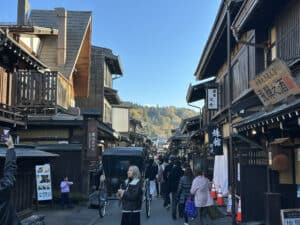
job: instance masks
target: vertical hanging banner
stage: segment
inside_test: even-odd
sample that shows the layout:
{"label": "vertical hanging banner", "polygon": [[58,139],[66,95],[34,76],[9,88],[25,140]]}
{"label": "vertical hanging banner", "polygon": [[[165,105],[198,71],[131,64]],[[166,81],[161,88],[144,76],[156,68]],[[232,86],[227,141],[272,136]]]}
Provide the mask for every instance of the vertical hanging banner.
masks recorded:
{"label": "vertical hanging banner", "polygon": [[52,200],[52,192],[51,177],[50,164],[46,164],[42,165],[36,165],[35,170],[36,168],[36,181],[37,187],[36,185],[37,195],[37,200],[39,201]]}
{"label": "vertical hanging banner", "polygon": [[207,88],[207,106],[209,110],[217,110],[218,108],[218,89],[216,88]]}
{"label": "vertical hanging banner", "polygon": [[87,141],[87,157],[91,157],[92,158],[97,156],[97,141],[98,137],[97,128],[98,122],[95,120],[89,120],[88,123]]}
{"label": "vertical hanging banner", "polygon": [[218,126],[214,125],[212,125],[208,127],[209,143],[210,154],[213,155],[223,155],[223,150],[222,135],[221,130]]}

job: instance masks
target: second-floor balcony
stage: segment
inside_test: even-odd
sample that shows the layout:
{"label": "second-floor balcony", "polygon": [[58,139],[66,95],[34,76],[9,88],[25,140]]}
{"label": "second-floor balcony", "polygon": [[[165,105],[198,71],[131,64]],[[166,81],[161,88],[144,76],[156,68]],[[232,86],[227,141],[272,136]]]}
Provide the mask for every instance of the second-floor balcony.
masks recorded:
{"label": "second-floor balcony", "polygon": [[37,71],[24,70],[20,70],[16,72],[16,84],[18,88],[16,90],[16,106],[24,111],[40,112],[44,112],[50,110],[64,109],[68,109],[71,105],[71,101],[70,90],[68,82],[63,76],[56,72],[47,72],[41,73]]}

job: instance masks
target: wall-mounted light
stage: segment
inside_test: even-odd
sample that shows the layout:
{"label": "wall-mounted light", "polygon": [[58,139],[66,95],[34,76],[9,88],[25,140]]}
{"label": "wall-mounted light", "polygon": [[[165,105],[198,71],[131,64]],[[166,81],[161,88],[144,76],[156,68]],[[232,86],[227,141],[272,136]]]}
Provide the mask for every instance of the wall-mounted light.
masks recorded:
{"label": "wall-mounted light", "polygon": [[258,132],[254,129],[252,129],[251,132],[252,135],[256,135],[257,133]]}

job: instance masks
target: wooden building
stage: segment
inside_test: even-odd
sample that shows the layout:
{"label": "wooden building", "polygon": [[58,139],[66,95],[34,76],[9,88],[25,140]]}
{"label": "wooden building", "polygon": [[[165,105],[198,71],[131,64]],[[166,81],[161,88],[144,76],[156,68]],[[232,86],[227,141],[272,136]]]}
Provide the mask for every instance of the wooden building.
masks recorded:
{"label": "wooden building", "polygon": [[[208,115],[207,123],[218,126],[222,131],[224,159],[228,158],[229,185],[235,186],[234,194],[241,198],[243,217],[243,222],[266,222],[266,224],[280,224],[279,215],[279,208],[295,208],[299,207],[296,191],[298,180],[297,143],[299,130],[298,113],[299,107],[298,102],[299,88],[298,65],[300,55],[298,47],[299,37],[299,1],[272,1],[259,1],[249,0],[235,3],[232,1],[228,8],[224,1],[221,5],[211,32],[201,57],[195,73],[196,79],[205,83],[205,79],[211,76],[215,76],[214,86],[218,88],[218,109],[208,111],[206,92],[208,86],[190,88],[190,102],[202,99],[206,100],[202,115]],[[229,40],[226,31],[229,25],[231,29]],[[228,24],[227,16],[229,11],[232,23]],[[230,54],[226,56],[227,46],[231,46]],[[233,148],[230,149],[230,137],[233,142]],[[232,111],[230,119],[228,110]],[[232,63],[228,69],[228,62]]]}

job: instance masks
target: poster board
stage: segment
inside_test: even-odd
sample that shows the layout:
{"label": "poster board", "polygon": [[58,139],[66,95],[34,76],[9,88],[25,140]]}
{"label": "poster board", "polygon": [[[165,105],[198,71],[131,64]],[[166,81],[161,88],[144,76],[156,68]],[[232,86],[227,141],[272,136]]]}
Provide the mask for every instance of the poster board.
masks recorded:
{"label": "poster board", "polygon": [[281,221],[282,225],[300,225],[300,209],[283,209],[280,211],[281,217]]}
{"label": "poster board", "polygon": [[37,200],[40,201],[52,200],[52,192],[51,175],[51,171],[50,164],[45,164],[43,165],[37,165],[35,166],[36,172],[36,186],[37,196]]}

